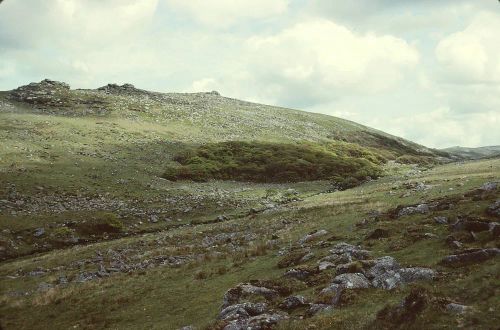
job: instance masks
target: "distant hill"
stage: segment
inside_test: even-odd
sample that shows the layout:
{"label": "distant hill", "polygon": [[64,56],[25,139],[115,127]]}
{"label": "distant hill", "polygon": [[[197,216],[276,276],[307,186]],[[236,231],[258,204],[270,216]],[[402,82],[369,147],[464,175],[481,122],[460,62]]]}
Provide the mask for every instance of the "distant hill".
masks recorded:
{"label": "distant hill", "polygon": [[500,145],[495,146],[487,146],[474,148],[462,147],[458,146],[446,148],[441,150],[449,153],[454,156],[464,159],[470,159],[474,160],[478,159],[498,157],[500,156]]}

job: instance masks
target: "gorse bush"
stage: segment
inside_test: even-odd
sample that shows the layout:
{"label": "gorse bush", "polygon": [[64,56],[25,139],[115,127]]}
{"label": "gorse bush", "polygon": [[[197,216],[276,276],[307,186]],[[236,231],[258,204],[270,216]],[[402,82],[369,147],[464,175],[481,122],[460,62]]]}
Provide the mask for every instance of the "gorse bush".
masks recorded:
{"label": "gorse bush", "polygon": [[163,177],[170,180],[183,180],[204,181],[212,179],[260,182],[293,182],[319,180],[332,180],[338,182],[350,182],[355,184],[367,177],[377,177],[382,173],[379,165],[384,161],[383,157],[356,145],[345,143],[316,144],[310,143],[286,144],[231,141],[203,145],[191,148],[177,155],[174,159],[181,166],[170,166],[165,170]]}

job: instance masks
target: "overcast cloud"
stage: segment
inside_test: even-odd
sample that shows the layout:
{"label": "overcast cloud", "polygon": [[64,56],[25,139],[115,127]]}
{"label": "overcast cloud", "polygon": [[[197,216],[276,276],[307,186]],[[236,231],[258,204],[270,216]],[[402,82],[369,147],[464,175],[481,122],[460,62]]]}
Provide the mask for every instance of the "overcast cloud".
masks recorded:
{"label": "overcast cloud", "polygon": [[340,116],[407,138],[431,147],[500,145],[500,4],[498,0],[420,0],[368,0],[362,1],[324,0],[4,0],[0,6],[0,91],[46,78],[69,82],[73,88],[95,88],[110,82],[129,82],[141,88],[159,91],[207,91],[215,89],[226,96]]}

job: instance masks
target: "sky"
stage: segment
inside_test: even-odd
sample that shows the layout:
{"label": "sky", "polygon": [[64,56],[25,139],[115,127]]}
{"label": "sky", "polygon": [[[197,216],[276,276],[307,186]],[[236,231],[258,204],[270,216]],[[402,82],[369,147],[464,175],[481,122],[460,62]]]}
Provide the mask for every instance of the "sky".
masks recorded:
{"label": "sky", "polygon": [[361,0],[355,1],[333,0],[5,0],[0,5],[0,90],[7,90],[46,78],[67,82],[74,88],[96,88],[109,83],[131,83],[140,88],[163,92],[192,92],[217,90],[224,96],[332,115],[355,121],[414,141],[430,147],[441,148],[458,145],[470,147],[500,144],[500,2],[496,0]]}

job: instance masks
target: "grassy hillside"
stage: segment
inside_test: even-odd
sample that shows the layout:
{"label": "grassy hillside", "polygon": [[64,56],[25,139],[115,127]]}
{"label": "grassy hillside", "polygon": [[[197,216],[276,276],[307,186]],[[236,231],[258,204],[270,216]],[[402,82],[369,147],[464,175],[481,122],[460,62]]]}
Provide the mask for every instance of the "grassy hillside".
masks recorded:
{"label": "grassy hillside", "polygon": [[[499,321],[498,278],[498,210],[500,163],[498,159],[443,165],[437,164],[448,155],[352,122],[333,117],[229,99],[214,93],[175,94],[146,92],[129,85],[108,85],[96,90],[72,90],[63,83],[45,81],[0,94],[0,328],[5,329],[70,328],[93,329],[177,329],[188,324],[200,329],[220,329],[235,320],[218,317],[225,293],[231,303],[241,299],[256,323],[282,317],[275,327],[279,329],[386,328],[494,328]],[[368,283],[366,288],[331,291],[334,279],[343,274],[372,274],[381,257],[394,257],[400,265],[381,275],[406,277],[389,291]],[[479,261],[453,267],[441,261],[448,255],[460,253],[480,253]],[[267,293],[234,298],[243,292],[241,283]],[[345,243],[361,246],[338,257],[331,254]],[[291,308],[283,301],[290,296],[303,295],[304,301]],[[453,312],[451,302],[467,306],[464,313]],[[425,281],[414,270],[433,275]],[[397,307],[406,296],[409,308]]]}

